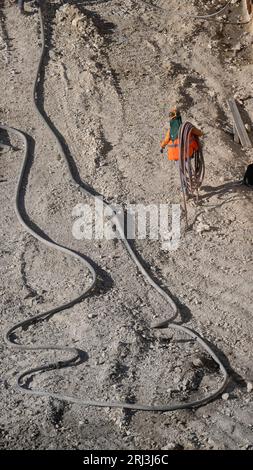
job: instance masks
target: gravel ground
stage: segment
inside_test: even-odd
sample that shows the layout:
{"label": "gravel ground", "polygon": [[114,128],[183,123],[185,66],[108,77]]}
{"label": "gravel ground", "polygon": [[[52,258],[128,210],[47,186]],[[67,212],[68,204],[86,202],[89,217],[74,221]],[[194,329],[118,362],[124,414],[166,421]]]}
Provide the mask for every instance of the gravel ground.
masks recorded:
{"label": "gravel ground", "polygon": [[[182,232],[180,245],[176,251],[163,251],[160,240],[136,240],[135,247],[150,272],[171,294],[181,308],[183,322],[209,340],[230,371],[231,378],[226,395],[199,410],[165,413],[152,413],[81,407],[21,394],[14,389],[17,372],[52,359],[52,353],[29,353],[12,351],[1,345],[1,399],[3,406],[0,421],[0,448],[14,449],[251,449],[253,445],[252,263],[252,192],[239,184],[247,165],[252,159],[252,151],[242,149],[229,134],[232,122],[226,99],[234,95],[242,106],[244,119],[250,127],[253,121],[252,62],[252,36],[250,26],[223,24],[228,20],[234,22],[242,15],[241,1],[234,2],[220,21],[202,21],[191,18],[198,12],[209,13],[226,2],[159,0],[145,2],[132,0],[76,1],[52,0],[47,2],[45,15],[47,46],[44,75],[39,86],[40,104],[65,140],[82,180],[112,203],[153,204],[181,202],[176,168],[159,154],[159,144],[168,123],[168,109],[176,102],[180,107],[183,117],[203,129],[206,175],[198,206],[189,203],[190,230]],[[37,10],[33,1],[26,4],[27,16],[20,17],[13,1],[0,0],[0,74],[1,82],[0,121],[28,133],[34,146],[33,161],[26,186],[25,205],[29,220],[54,240],[89,256],[97,266],[100,281],[91,295],[74,307],[20,333],[20,340],[33,344],[39,341],[58,344],[73,344],[87,353],[87,360],[81,365],[34,376],[30,386],[65,393],[78,397],[123,401],[140,401],[153,404],[197,398],[218,387],[221,378],[213,361],[194,344],[168,329],[157,331],[149,329],[153,320],[166,317],[168,306],[143,280],[119,240],[75,240],[72,230],[78,214],[73,210],[78,204],[90,202],[70,184],[66,166],[47,130],[35,112],[32,103],[32,87],[40,50],[40,32]],[[24,318],[58,305],[79,295],[90,281],[90,275],[74,261],[38,243],[20,227],[14,212],[15,189],[22,158],[22,145],[13,139],[14,150],[2,151],[0,160],[1,254],[1,326],[3,330]],[[179,18],[178,13],[183,11],[187,18]]]}

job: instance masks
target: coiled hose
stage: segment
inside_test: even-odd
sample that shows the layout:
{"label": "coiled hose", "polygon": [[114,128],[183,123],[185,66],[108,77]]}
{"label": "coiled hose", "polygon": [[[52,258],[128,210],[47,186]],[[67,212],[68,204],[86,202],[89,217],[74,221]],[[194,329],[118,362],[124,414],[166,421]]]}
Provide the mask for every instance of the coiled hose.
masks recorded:
{"label": "coiled hose", "polygon": [[[203,181],[205,173],[205,166],[202,148],[197,135],[194,134],[194,127],[190,122],[186,122],[181,125],[179,133],[179,171],[185,211],[186,223],[188,225],[187,215],[186,196],[191,196],[198,204],[199,190]],[[198,143],[198,149],[195,150],[191,158],[187,158],[190,154],[190,147],[193,139]]]}
{"label": "coiled hose", "polygon": [[[217,390],[200,399],[186,403],[173,403],[165,405],[154,405],[134,403],[82,399],[59,393],[53,393],[49,391],[29,388],[28,380],[33,374],[58,368],[62,368],[81,360],[82,352],[73,347],[44,344],[37,344],[33,346],[19,343],[17,339],[17,330],[26,328],[65,310],[70,308],[85,298],[95,285],[96,281],[96,273],[92,266],[85,258],[74,251],[38,234],[25,219],[22,214],[21,193],[27,168],[30,164],[29,144],[26,135],[19,130],[1,124],[0,128],[17,135],[24,142],[24,158],[18,181],[16,193],[15,208],[18,219],[28,233],[48,247],[52,248],[74,257],[88,268],[92,278],[92,282],[80,296],[65,304],[39,314],[15,324],[4,333],[4,340],[9,348],[28,351],[41,351],[45,350],[58,351],[71,354],[71,358],[60,361],[38,366],[19,373],[17,377],[17,388],[21,391],[34,396],[53,398],[87,407],[91,406],[117,408],[124,408],[147,411],[172,411],[180,409],[195,408],[206,404],[218,397],[226,388],[229,377],[226,369],[222,362],[206,341],[196,332],[180,324],[173,322],[171,317],[150,326],[152,328],[161,328],[168,327],[185,334],[198,343],[213,359],[219,367],[219,371],[223,375],[223,379]],[[80,185],[72,171],[70,163],[59,138],[46,119],[38,104],[37,97],[37,87],[42,68],[45,51],[45,39],[43,14],[40,6],[39,13],[41,30],[42,46],[33,88],[33,100],[34,108],[56,143],[59,151],[66,162],[71,182],[86,196],[97,198],[93,191],[84,188]],[[119,220],[110,206],[105,202],[106,208],[111,210],[121,240],[136,266],[143,275],[148,284],[152,286],[168,303],[174,319],[179,313],[176,305],[172,298],[158,285],[153,280],[144,268],[129,244]]]}
{"label": "coiled hose", "polygon": [[[194,135],[194,127],[191,123],[187,122],[180,127],[179,138],[179,161],[180,177],[181,181],[182,189],[185,188],[186,192],[187,193],[198,199],[198,192],[202,184],[204,178],[205,172],[205,166],[202,149],[201,145],[199,141],[198,136]],[[191,158],[187,158],[190,153],[190,149],[192,138],[196,141],[198,145],[198,150],[195,150]]]}

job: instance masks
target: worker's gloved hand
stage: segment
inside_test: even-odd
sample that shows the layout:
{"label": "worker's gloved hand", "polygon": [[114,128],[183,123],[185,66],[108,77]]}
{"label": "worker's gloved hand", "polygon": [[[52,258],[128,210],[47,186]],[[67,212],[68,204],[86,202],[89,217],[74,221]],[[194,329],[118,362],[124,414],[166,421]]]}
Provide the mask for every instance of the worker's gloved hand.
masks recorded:
{"label": "worker's gloved hand", "polygon": [[160,148],[160,153],[163,154],[164,149],[162,148]]}

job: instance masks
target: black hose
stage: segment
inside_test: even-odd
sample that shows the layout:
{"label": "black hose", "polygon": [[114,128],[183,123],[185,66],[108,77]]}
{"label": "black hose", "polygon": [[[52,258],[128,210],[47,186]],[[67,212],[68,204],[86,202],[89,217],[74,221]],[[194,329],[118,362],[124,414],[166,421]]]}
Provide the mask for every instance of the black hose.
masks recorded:
{"label": "black hose", "polygon": [[[80,359],[80,351],[74,347],[50,345],[36,345],[32,346],[18,343],[15,338],[17,330],[38,322],[73,306],[87,296],[96,283],[96,274],[91,264],[80,255],[72,250],[40,236],[23,218],[21,208],[21,192],[27,167],[30,163],[30,157],[27,137],[19,130],[6,126],[0,125],[1,128],[13,133],[24,141],[24,158],[18,181],[15,207],[18,219],[28,233],[48,247],[53,248],[76,258],[87,267],[91,274],[92,282],[80,296],[65,304],[17,323],[5,332],[4,339],[8,347],[17,349],[35,351],[45,350],[60,351],[71,353],[71,359],[31,368],[18,374],[17,381],[17,388],[23,392],[36,396],[50,397],[71,403],[75,403],[85,407],[90,406],[117,408],[124,408],[148,411],[172,411],[180,409],[195,408],[206,404],[218,397],[225,389],[229,378],[226,368],[207,342],[194,331],[174,322],[170,319],[163,320],[151,326],[151,328],[162,328],[167,327],[184,333],[197,342],[213,359],[219,365],[219,371],[224,377],[218,389],[201,399],[186,403],[175,403],[164,405],[151,405],[145,404],[119,403],[111,401],[84,400],[59,393],[42,390],[30,389],[25,379],[35,373],[64,367]],[[37,86],[42,68],[45,50],[44,20],[41,8],[39,6],[39,12],[42,42],[42,47],[33,88],[33,98],[34,108],[54,139],[62,156],[66,161],[70,179],[82,193],[96,199],[95,191],[90,191],[80,186],[73,175],[69,161],[59,138],[46,120],[37,103]],[[115,211],[105,202],[106,207],[110,209],[115,221],[120,238],[133,261],[149,284],[168,302],[173,313],[173,318],[177,317],[178,311],[177,306],[171,297],[157,284],[153,280],[142,265],[127,240],[119,219],[115,215]]]}
{"label": "black hose", "polygon": [[[194,127],[190,122],[186,122],[180,127],[179,136],[179,167],[181,184],[183,192],[188,194],[197,199],[198,199],[198,192],[202,184],[204,178],[205,172],[205,166],[202,148],[197,135],[194,135]],[[191,158],[189,158],[192,140],[196,140],[198,149],[195,150],[191,156]]]}

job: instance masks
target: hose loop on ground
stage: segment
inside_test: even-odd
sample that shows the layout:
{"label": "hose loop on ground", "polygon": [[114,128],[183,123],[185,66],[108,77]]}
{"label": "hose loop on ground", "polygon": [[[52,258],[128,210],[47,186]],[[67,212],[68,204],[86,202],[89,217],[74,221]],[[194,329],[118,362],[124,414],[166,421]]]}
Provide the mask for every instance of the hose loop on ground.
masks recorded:
{"label": "hose loop on ground", "polygon": [[[229,377],[225,367],[218,356],[204,339],[191,329],[173,321],[178,315],[178,307],[174,301],[152,278],[142,265],[127,239],[119,219],[116,218],[117,228],[122,242],[134,263],[150,286],[169,303],[169,311],[165,320],[163,319],[150,328],[163,328],[167,327],[185,334],[199,344],[213,359],[219,367],[219,370],[223,377],[222,381],[217,390],[198,400],[188,402],[174,403],[163,405],[158,405],[108,401],[82,399],[59,393],[44,390],[32,389],[28,383],[28,379],[35,374],[58,368],[66,367],[71,364],[84,361],[83,352],[74,347],[55,345],[29,345],[16,342],[18,330],[34,324],[72,307],[85,298],[92,290],[96,282],[96,272],[88,260],[74,251],[47,238],[43,237],[33,229],[24,216],[22,210],[22,190],[27,169],[31,163],[28,140],[25,134],[18,130],[8,126],[0,125],[0,128],[14,134],[24,142],[24,160],[19,175],[16,193],[15,207],[18,220],[28,233],[48,247],[59,251],[67,255],[74,257],[89,270],[91,277],[91,282],[80,296],[62,305],[17,323],[5,332],[4,337],[7,347],[28,351],[59,351],[70,354],[71,358],[49,364],[38,366],[19,373],[17,379],[17,386],[20,391],[35,396],[53,398],[86,407],[91,406],[117,408],[125,408],[134,410],[153,411],[172,411],[181,409],[194,408],[205,405],[216,398],[223,392],[227,385]],[[34,108],[48,132],[54,140],[62,157],[66,162],[70,179],[79,190],[85,195],[97,199],[95,192],[80,186],[73,175],[68,157],[58,136],[38,104],[37,89],[43,65],[45,50],[44,22],[41,7],[39,7],[39,14],[41,30],[42,47],[33,87],[33,100]],[[104,201],[105,206],[110,206]]]}

